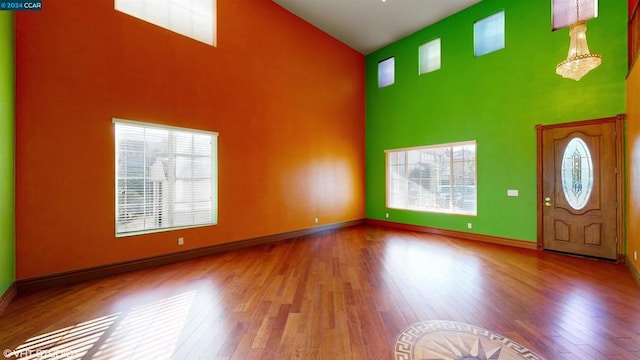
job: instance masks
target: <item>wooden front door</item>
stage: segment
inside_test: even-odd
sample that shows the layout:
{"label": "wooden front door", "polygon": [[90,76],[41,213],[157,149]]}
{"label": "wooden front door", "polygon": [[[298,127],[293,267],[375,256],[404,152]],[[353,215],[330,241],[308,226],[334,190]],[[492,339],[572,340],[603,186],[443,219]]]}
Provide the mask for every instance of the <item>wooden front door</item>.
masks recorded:
{"label": "wooden front door", "polygon": [[542,186],[540,202],[542,211],[542,240],[544,249],[607,259],[617,259],[618,189],[616,129],[616,121],[595,121],[580,123],[541,127],[541,170],[540,179]]}

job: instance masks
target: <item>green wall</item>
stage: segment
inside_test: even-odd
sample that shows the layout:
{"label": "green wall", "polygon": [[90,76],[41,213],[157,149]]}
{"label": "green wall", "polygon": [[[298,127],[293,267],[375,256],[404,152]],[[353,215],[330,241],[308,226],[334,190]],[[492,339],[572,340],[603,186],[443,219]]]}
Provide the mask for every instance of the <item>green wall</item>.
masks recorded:
{"label": "green wall", "polygon": [[15,279],[15,193],[14,178],[15,170],[14,159],[15,155],[14,136],[15,131],[14,116],[14,38],[13,15],[11,11],[0,11],[0,295],[4,294]]}
{"label": "green wall", "polygon": [[[602,55],[602,65],[577,82],[555,75],[555,65],[566,58],[569,44],[568,28],[551,32],[551,1],[484,0],[478,4],[424,29],[367,56],[366,90],[367,94],[366,162],[367,170],[367,218],[384,220],[387,212],[390,221],[532,241],[536,241],[536,124],[549,124],[615,116],[625,111],[625,79],[627,68],[627,0],[599,1],[599,17],[588,21],[587,37],[591,51]],[[476,217],[389,209],[385,208],[385,149],[399,148],[461,141],[477,139],[477,163],[478,209]],[[473,22],[500,11],[505,10],[506,44],[504,49],[476,58],[473,53]],[[437,37],[442,38],[442,69],[418,76],[418,46]],[[377,88],[377,63],[393,55],[396,63],[395,84],[384,88]],[[519,189],[519,197],[506,197],[507,189]],[[467,222],[473,222],[473,229],[467,230]]]}

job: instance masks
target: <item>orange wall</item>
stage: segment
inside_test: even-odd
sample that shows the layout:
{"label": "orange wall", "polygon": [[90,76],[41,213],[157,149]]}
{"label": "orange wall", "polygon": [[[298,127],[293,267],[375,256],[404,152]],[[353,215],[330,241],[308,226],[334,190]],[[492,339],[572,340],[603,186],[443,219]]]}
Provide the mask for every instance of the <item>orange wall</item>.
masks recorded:
{"label": "orange wall", "polygon": [[[314,227],[314,217],[319,217],[320,225],[364,218],[364,57],[268,0],[218,0],[218,36],[216,49],[115,11],[111,0],[68,0],[47,2],[41,12],[16,12],[17,114],[16,226],[17,240],[17,279],[24,279],[278,233]],[[219,225],[122,238],[115,238],[113,117],[142,120],[219,132]],[[177,237],[185,237],[185,246],[177,247]]]}
{"label": "orange wall", "polygon": [[626,153],[627,169],[627,212],[626,216],[627,220],[627,253],[631,263],[640,271],[640,260],[633,260],[634,252],[636,250],[640,259],[640,224],[637,219],[640,219],[640,100],[640,65],[636,64],[632,69],[627,80],[627,90],[626,137],[627,149]]}

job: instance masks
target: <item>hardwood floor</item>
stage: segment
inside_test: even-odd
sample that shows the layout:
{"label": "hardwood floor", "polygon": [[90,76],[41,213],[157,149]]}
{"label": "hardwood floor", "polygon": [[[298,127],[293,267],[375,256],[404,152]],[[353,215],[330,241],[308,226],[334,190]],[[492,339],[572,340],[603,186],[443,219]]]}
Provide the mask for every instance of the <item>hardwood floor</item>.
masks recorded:
{"label": "hardwood floor", "polygon": [[472,324],[509,337],[548,359],[640,359],[640,288],[623,265],[367,225],[362,225],[337,231],[229,252],[26,295],[18,295],[0,318],[0,350],[17,350],[22,355],[72,355],[89,359],[392,359],[396,336],[410,324],[425,320],[448,320]]}

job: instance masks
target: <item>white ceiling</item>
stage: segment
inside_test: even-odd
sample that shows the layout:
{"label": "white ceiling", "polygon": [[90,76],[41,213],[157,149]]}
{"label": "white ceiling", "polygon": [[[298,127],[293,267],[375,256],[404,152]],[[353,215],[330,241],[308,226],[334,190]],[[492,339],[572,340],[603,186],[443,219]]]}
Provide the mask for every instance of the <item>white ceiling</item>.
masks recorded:
{"label": "white ceiling", "polygon": [[276,3],[361,53],[366,55],[455,13],[481,1],[481,0],[334,0],[272,0]]}

